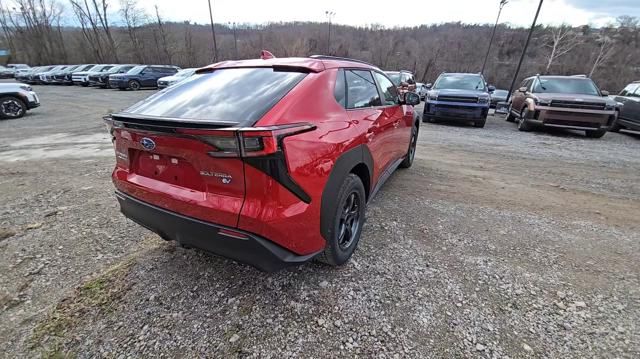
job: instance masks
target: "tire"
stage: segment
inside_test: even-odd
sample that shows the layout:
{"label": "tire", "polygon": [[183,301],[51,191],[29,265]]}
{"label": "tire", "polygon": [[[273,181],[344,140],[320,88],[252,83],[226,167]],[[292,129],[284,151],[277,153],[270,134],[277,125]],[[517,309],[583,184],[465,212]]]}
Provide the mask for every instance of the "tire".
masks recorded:
{"label": "tire", "polygon": [[140,90],[141,86],[140,82],[136,80],[130,80],[128,84],[128,88],[134,91],[136,91]]}
{"label": "tire", "polygon": [[473,123],[474,127],[479,128],[483,128],[485,126],[486,122],[486,118],[483,119],[478,121],[476,121]]}
{"label": "tire", "polygon": [[81,83],[81,86],[84,87],[88,87],[88,83]]}
{"label": "tire", "polygon": [[419,131],[419,127],[417,123],[414,123],[414,125],[412,128],[411,137],[408,150],[406,155],[404,159],[399,166],[401,168],[411,168],[415,155],[417,142]]}
{"label": "tire", "polygon": [[597,130],[585,130],[585,133],[588,138],[599,138],[603,137],[606,133],[607,131],[604,129],[599,129]]}
{"label": "tire", "polygon": [[505,120],[508,122],[514,122],[516,121],[516,117],[512,114],[511,109],[511,105],[508,110],[508,112],[505,117]]}
{"label": "tire", "polygon": [[344,264],[350,259],[358,244],[364,222],[366,201],[364,187],[361,180],[356,174],[349,173],[337,193],[337,205],[335,209],[331,223],[335,227],[332,232],[332,237],[327,240],[325,250],[319,255],[317,259],[322,262],[332,266],[339,266]]}
{"label": "tire", "polygon": [[527,120],[527,117],[529,112],[528,108],[525,107],[521,112],[521,114],[518,123],[518,130],[523,132],[527,132],[532,130],[533,125]]}
{"label": "tire", "polygon": [[620,129],[624,129],[623,128],[620,124],[619,126],[617,119],[618,120],[619,113],[617,112],[614,120],[609,130],[609,131],[614,132],[619,132]]}
{"label": "tire", "polygon": [[4,96],[0,98],[0,118],[5,119],[15,119],[23,117],[27,110],[27,107],[23,100],[13,96]]}

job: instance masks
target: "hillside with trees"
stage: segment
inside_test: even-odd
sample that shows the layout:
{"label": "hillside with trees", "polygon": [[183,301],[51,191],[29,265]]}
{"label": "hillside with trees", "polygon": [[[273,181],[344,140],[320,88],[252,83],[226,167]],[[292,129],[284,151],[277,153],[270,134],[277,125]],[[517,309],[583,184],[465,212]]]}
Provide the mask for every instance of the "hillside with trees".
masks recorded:
{"label": "hillside with trees", "polygon": [[[0,47],[9,48],[12,54],[11,62],[37,64],[106,63],[128,63],[173,64],[185,67],[201,66],[214,62],[214,49],[210,25],[166,21],[158,8],[152,13],[144,12],[134,0],[121,0],[117,13],[106,0],[10,0],[0,9]],[[256,58],[261,49],[268,49],[278,57],[324,54],[349,57],[367,61],[387,70],[407,69],[414,72],[419,81],[432,82],[443,71],[480,72],[493,25],[450,23],[414,27],[390,28],[374,25],[363,27],[331,25],[331,44],[328,43],[329,27],[327,23],[294,22],[257,25],[221,23],[215,25],[218,60]],[[615,23],[605,27],[537,26],[521,72],[521,78],[533,74],[585,74],[592,77],[603,89],[618,91],[630,81],[640,79],[640,21],[634,17],[620,16]],[[499,25],[485,73],[488,81],[500,88],[508,87],[529,29]],[[74,27],[62,20],[72,18]]]}

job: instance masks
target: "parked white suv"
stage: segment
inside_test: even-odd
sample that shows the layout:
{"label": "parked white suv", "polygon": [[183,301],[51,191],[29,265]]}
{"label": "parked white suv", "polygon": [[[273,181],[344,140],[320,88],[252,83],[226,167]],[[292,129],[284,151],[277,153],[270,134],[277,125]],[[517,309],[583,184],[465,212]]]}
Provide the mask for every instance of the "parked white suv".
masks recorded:
{"label": "parked white suv", "polygon": [[26,111],[40,106],[39,98],[29,85],[20,83],[0,83],[0,119],[13,119],[23,117]]}

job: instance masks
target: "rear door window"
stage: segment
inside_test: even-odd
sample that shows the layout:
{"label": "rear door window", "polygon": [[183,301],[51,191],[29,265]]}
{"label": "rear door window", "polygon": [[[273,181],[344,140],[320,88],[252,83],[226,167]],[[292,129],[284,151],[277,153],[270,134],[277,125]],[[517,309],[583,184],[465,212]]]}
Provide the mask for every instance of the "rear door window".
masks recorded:
{"label": "rear door window", "polygon": [[353,109],[377,106],[381,106],[382,104],[379,93],[373,78],[370,72],[365,70],[346,70],[347,96],[347,109]]}
{"label": "rear door window", "polygon": [[235,122],[243,126],[251,126],[256,122],[306,76],[306,73],[294,71],[283,71],[268,67],[269,68],[238,68],[220,69],[200,74],[196,74],[173,86],[165,91],[159,92],[127,109],[123,112],[142,116],[161,117],[207,121],[216,121]]}

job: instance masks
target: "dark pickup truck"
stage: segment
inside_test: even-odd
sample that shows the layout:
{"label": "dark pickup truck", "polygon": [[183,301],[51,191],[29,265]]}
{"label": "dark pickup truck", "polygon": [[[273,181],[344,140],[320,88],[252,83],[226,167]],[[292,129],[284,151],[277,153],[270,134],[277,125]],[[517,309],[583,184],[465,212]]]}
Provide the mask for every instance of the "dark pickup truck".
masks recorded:
{"label": "dark pickup truck", "polygon": [[636,81],[626,86],[617,96],[610,96],[616,101],[623,104],[619,111],[617,119],[611,127],[610,130],[614,132],[624,129],[634,131],[640,131],[640,81]]}

